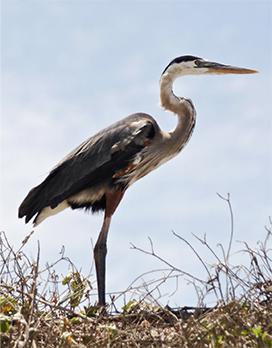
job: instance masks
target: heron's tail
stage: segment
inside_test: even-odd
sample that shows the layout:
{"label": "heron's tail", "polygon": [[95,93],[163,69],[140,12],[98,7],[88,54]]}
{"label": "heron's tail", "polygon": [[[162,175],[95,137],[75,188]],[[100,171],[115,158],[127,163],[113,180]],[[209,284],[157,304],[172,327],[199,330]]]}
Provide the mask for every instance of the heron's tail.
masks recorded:
{"label": "heron's tail", "polygon": [[41,192],[43,187],[43,183],[38,186],[31,189],[26,197],[21,204],[19,208],[19,212],[18,214],[19,218],[23,218],[25,215],[25,222],[28,223],[34,215],[38,214],[43,208],[43,205]]}

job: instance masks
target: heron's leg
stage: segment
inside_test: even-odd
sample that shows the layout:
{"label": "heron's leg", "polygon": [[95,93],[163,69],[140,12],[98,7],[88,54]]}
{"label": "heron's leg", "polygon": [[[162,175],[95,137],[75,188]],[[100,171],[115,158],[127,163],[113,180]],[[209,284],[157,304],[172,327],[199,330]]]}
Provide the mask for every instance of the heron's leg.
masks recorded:
{"label": "heron's leg", "polygon": [[99,305],[104,306],[105,304],[105,281],[106,265],[107,243],[107,237],[111,219],[112,216],[123,196],[123,192],[119,189],[113,192],[106,192],[106,205],[104,219],[102,227],[97,241],[94,250],[94,255],[98,285],[98,289]]}
{"label": "heron's leg", "polygon": [[104,304],[105,306],[105,265],[107,249],[107,236],[111,219],[111,217],[106,217],[105,215],[103,223],[99,236],[94,249],[94,256],[96,269],[98,288],[98,295],[99,305],[103,306]]}

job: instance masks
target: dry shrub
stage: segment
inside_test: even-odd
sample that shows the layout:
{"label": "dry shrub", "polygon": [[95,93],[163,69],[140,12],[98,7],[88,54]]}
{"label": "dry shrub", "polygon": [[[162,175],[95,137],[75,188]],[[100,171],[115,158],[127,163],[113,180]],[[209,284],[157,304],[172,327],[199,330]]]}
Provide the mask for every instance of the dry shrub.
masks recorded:
{"label": "dry shrub", "polygon": [[[23,241],[22,246],[17,252],[13,250],[4,231],[0,236],[0,275],[0,325],[1,335],[0,346],[13,348],[36,347],[180,347],[272,347],[272,268],[271,249],[267,246],[271,235],[271,222],[264,241],[258,243],[258,247],[255,251],[244,241],[242,251],[248,255],[248,265],[231,266],[230,255],[233,236],[233,218],[229,195],[225,200],[229,207],[231,222],[230,240],[226,252],[222,246],[222,258],[210,247],[206,239],[197,237],[197,241],[205,245],[215,258],[215,263],[211,265],[206,264],[193,246],[173,231],[176,238],[188,245],[206,271],[206,279],[199,279],[172,265],[155,253],[153,244],[150,239],[150,251],[143,250],[135,246],[131,247],[160,260],[168,268],[163,277],[138,285],[136,280],[124,292],[111,296],[111,304],[105,309],[98,308],[91,302],[92,285],[88,277],[83,277],[72,262],[62,253],[60,259],[41,270],[39,244],[36,259],[31,261],[23,250],[31,234]],[[154,294],[159,292],[160,285],[173,277],[181,277],[186,275],[197,291],[198,301],[197,307],[162,308]],[[127,301],[122,310],[117,310],[115,300],[130,293],[139,294],[138,299]],[[65,262],[70,270],[69,275],[61,279],[54,269],[55,265],[60,262]],[[205,303],[206,296],[212,293],[216,299],[216,305],[212,308],[206,308]]]}

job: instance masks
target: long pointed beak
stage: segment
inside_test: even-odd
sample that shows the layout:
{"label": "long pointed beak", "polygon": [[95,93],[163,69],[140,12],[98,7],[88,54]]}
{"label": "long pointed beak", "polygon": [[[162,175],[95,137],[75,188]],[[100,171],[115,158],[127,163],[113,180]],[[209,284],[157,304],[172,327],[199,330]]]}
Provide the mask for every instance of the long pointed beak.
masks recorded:
{"label": "long pointed beak", "polygon": [[202,61],[199,67],[204,67],[208,69],[208,73],[215,74],[247,74],[258,73],[259,71],[254,70],[245,68],[227,65],[219,63],[206,61]]}

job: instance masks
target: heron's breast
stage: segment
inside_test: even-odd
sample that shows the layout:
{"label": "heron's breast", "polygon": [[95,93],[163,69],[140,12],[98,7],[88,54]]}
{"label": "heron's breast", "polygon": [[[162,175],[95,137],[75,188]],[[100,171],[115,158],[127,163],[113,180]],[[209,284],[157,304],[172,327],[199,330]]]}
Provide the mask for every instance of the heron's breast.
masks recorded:
{"label": "heron's breast", "polygon": [[165,152],[161,150],[152,149],[152,146],[147,147],[137,154],[134,161],[127,167],[119,178],[121,182],[126,183],[127,187],[131,185],[138,180],[151,172],[159,167],[166,162],[170,160],[178,154],[178,152]]}

